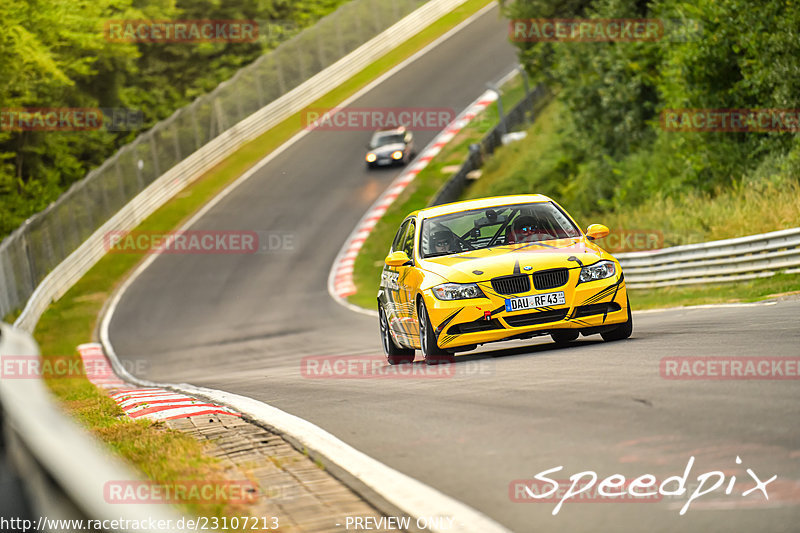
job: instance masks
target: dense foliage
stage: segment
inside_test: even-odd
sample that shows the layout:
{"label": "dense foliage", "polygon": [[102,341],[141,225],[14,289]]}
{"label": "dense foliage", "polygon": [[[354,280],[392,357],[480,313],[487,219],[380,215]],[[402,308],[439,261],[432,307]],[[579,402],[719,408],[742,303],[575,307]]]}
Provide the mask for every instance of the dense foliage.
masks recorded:
{"label": "dense foliage", "polygon": [[518,166],[494,193],[539,192],[559,198],[570,210],[580,214],[616,210],[687,191],[713,193],[750,182],[797,180],[800,169],[800,136],[795,132],[710,132],[664,131],[658,118],[664,109],[800,109],[800,3],[783,0],[571,0],[559,3],[551,0],[503,1],[504,14],[510,19],[553,18],[644,18],[664,21],[664,37],[654,41],[624,42],[517,42],[520,57],[532,77],[557,89],[562,113],[558,118],[560,130],[549,157]]}
{"label": "dense foliage", "polygon": [[[57,2],[42,0],[1,0],[0,9],[3,30],[0,34],[0,109],[84,107],[128,108],[142,111],[144,129],[165,118],[200,95],[213,89],[221,82],[293,33],[335,9],[343,0],[64,0]],[[45,207],[70,185],[111,155],[120,146],[130,141],[141,131],[109,132],[105,130],[76,132],[12,131],[0,129],[0,236],[7,234],[29,216]],[[121,20],[254,20],[260,23],[259,41],[247,43],[129,43],[109,42],[104,32],[106,21]]]}

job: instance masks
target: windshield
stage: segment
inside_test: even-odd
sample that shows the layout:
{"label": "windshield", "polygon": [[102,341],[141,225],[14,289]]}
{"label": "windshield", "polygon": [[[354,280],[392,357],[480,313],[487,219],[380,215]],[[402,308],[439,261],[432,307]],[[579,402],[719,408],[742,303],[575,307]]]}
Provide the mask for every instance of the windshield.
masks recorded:
{"label": "windshield", "polygon": [[579,230],[563,212],[551,202],[536,203],[505,206],[470,211],[429,218],[423,221],[421,236],[421,255],[426,258],[448,255],[466,251],[505,245],[577,237],[581,235]]}
{"label": "windshield", "polygon": [[385,134],[375,134],[372,139],[370,145],[371,148],[375,148],[386,145],[391,144],[400,143],[404,143],[404,134],[390,133]]}

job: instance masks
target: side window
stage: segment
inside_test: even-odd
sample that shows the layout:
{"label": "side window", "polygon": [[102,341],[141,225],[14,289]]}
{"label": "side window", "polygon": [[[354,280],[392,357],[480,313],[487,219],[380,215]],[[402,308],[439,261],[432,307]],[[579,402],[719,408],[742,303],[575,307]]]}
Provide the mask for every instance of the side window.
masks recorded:
{"label": "side window", "polygon": [[403,248],[403,238],[407,227],[409,223],[409,219],[401,225],[396,235],[392,244],[391,250],[392,252],[402,250]]}
{"label": "side window", "polygon": [[415,224],[412,218],[408,227],[404,241],[402,249],[408,256],[410,258],[413,260],[414,243],[415,231]]}

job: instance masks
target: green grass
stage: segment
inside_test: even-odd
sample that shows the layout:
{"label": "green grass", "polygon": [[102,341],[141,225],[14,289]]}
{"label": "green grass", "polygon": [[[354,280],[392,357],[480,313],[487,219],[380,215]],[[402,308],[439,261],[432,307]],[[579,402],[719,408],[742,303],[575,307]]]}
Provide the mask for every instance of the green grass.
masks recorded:
{"label": "green grass", "polygon": [[[427,206],[436,193],[464,162],[470,144],[478,142],[498,123],[498,109],[496,103],[489,106],[446,145],[417,176],[397,198],[376,225],[364,243],[355,262],[353,276],[356,292],[348,297],[349,302],[370,309],[375,307],[377,289],[385,255],[398,227],[408,213]],[[503,87],[501,96],[505,110],[509,110],[523,97],[525,90],[521,78],[516,77]]]}
{"label": "green grass", "polygon": [[634,311],[647,309],[723,303],[750,302],[764,300],[791,293],[800,295],[800,274],[777,274],[770,277],[738,282],[707,284],[700,286],[669,287],[654,289],[629,289],[628,294]]}
{"label": "green grass", "polygon": [[[224,479],[224,471],[219,461],[207,455],[207,447],[189,435],[166,429],[163,425],[144,421],[130,421],[112,400],[84,378],[47,379],[47,385],[72,416],[110,446],[120,457],[156,481]],[[44,358],[66,357],[80,360],[75,347],[91,340],[103,305],[124,278],[142,260],[142,256],[130,254],[109,254],[104,257],[59,300],[51,304],[41,318],[34,333]],[[258,138],[248,143],[142,222],[135,230],[162,232],[176,228],[249,168],[300,131],[303,126],[302,112],[290,117]],[[309,106],[331,108],[489,3],[489,0],[471,0],[446,15]],[[186,505],[187,509],[203,516],[234,516],[243,514],[238,504],[221,502]]]}
{"label": "green grass", "polygon": [[477,180],[463,192],[461,200],[521,193],[534,193],[537,191],[529,191],[526,182],[515,180],[516,176],[511,176],[518,168],[524,166],[529,161],[545,161],[553,156],[555,145],[555,130],[558,115],[561,111],[561,107],[556,98],[546,103],[540,111],[534,123],[528,128],[526,137],[520,141],[499,147],[490,159],[485,162],[481,178]]}
{"label": "green grass", "polygon": [[677,198],[667,197],[655,198],[647,203],[624,212],[616,212],[597,215],[597,219],[611,228],[656,229],[662,234],[664,247],[751,235],[800,226],[800,183],[792,181],[779,182],[763,181],[752,183],[738,184],[730,188],[718,191],[714,194],[686,193]]}

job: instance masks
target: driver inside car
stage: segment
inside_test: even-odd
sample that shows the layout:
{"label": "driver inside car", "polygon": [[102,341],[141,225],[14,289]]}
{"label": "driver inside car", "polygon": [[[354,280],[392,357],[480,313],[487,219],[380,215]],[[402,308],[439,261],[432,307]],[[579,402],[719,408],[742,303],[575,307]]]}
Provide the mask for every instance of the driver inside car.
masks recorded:
{"label": "driver inside car", "polygon": [[432,235],[432,247],[433,253],[438,254],[454,253],[460,251],[457,242],[455,234],[451,231],[446,229],[437,231]]}
{"label": "driver inside car", "polygon": [[552,236],[538,227],[537,219],[527,215],[523,215],[518,217],[514,222],[513,227],[513,237],[515,243],[533,242],[550,239],[552,238]]}

